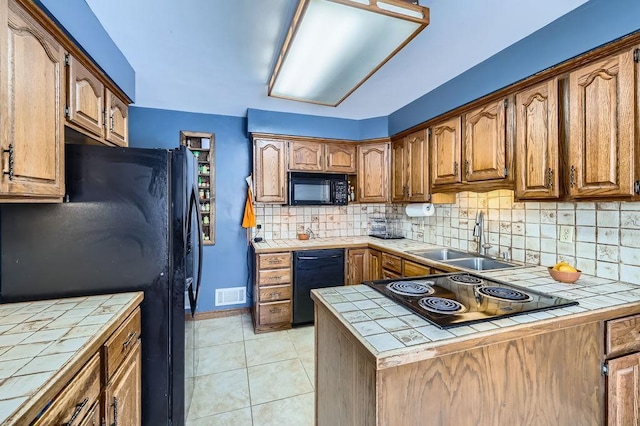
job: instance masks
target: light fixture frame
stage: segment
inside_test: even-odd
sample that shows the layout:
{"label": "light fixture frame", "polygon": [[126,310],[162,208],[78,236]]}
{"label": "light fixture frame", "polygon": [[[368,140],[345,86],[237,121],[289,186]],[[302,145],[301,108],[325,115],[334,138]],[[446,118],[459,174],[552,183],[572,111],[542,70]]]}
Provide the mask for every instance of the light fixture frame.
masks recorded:
{"label": "light fixture frame", "polygon": [[[430,12],[429,8],[403,0],[366,0],[368,4],[362,3],[362,0],[323,0],[325,1],[344,5],[412,22],[419,24],[415,31],[402,43],[376,66],[360,81],[341,98],[335,104],[331,103],[326,103],[299,98],[276,95],[272,93],[274,87],[284,62],[289,52],[308,6],[311,0],[300,0],[293,18],[271,76],[268,86],[268,96],[276,98],[291,100],[326,106],[336,107],[348,97],[403,48],[425,28],[430,24]],[[394,12],[391,10],[383,9],[378,6],[379,2],[404,9],[422,13],[422,18],[412,16]]]}

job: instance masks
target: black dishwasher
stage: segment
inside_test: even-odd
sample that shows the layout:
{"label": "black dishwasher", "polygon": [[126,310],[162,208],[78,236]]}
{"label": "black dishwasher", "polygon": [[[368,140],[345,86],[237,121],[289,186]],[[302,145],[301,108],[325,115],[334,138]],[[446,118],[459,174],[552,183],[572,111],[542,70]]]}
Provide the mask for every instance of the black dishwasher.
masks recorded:
{"label": "black dishwasher", "polygon": [[300,251],[294,252],[294,272],[293,295],[293,325],[297,325],[313,323],[314,319],[314,304],[309,293],[312,289],[344,285],[344,249],[324,249],[322,250],[316,250]]}

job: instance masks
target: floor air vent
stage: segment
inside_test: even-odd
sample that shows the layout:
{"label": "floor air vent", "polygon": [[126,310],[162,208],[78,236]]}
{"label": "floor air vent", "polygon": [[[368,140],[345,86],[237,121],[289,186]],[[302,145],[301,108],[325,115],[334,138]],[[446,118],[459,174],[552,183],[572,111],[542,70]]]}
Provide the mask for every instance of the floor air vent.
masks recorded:
{"label": "floor air vent", "polygon": [[215,306],[219,306],[241,304],[246,303],[246,298],[245,287],[237,287],[231,288],[216,289],[215,294]]}

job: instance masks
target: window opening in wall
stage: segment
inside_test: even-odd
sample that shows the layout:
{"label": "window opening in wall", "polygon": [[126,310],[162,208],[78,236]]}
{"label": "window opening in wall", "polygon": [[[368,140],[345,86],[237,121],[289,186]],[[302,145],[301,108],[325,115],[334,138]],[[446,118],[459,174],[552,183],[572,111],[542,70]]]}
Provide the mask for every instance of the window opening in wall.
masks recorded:
{"label": "window opening in wall", "polygon": [[212,133],[208,133],[189,131],[180,131],[180,143],[188,148],[194,155],[198,161],[197,179],[198,183],[201,221],[203,234],[202,236],[204,245],[213,245],[215,241],[215,135]]}

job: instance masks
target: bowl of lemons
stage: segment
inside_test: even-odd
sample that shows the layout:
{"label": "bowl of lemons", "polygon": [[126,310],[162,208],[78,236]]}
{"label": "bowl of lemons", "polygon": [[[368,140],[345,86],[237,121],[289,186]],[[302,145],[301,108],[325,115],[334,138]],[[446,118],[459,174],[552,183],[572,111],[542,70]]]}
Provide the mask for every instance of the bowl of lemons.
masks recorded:
{"label": "bowl of lemons", "polygon": [[565,283],[573,283],[579,279],[581,272],[565,261],[561,261],[552,267],[548,267],[549,273],[554,280]]}

